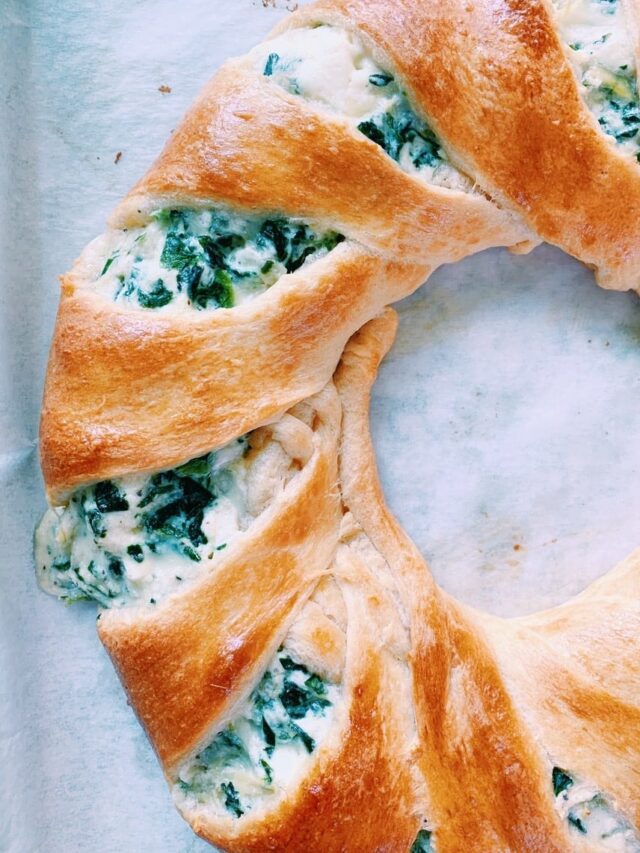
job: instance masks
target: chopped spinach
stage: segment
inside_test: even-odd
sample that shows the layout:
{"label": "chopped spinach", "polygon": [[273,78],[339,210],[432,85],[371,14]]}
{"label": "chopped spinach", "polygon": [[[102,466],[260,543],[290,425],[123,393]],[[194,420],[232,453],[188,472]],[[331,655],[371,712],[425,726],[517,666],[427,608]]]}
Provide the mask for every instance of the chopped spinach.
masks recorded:
{"label": "chopped spinach", "polygon": [[332,704],[328,685],[318,674],[309,672],[308,668],[280,650],[249,698],[247,710],[241,714],[221,732],[181,771],[178,786],[179,790],[204,802],[210,797],[218,796],[223,806],[239,817],[253,806],[250,798],[256,797],[256,789],[266,794],[273,790],[274,768],[270,758],[280,746],[298,741],[309,754],[316,748],[316,742],[304,728],[305,720],[312,716],[324,715]]}
{"label": "chopped spinach", "polygon": [[223,268],[225,264],[225,249],[234,248],[239,248],[246,241],[239,235],[229,235],[232,239],[226,241],[222,238],[215,239],[207,235],[201,235],[198,239],[211,267],[216,268]]}
{"label": "chopped spinach", "polygon": [[308,668],[286,655],[282,655],[279,659],[281,670],[277,678],[271,670],[267,670],[253,696],[255,724],[260,726],[267,746],[266,752],[270,755],[278,742],[285,742],[299,740],[308,752],[315,750],[315,741],[293,720],[303,720],[308,714],[321,715],[332,704],[326,696],[326,687],[324,682],[319,676],[312,674],[301,683],[297,674],[308,674]]}
{"label": "chopped spinach", "polygon": [[[174,269],[181,270],[185,267],[197,263],[201,255],[199,244],[193,236],[172,230],[170,230],[167,235],[166,240],[160,258],[160,262],[162,266],[168,269]],[[178,223],[183,220],[177,220]]]}
{"label": "chopped spinach", "polygon": [[612,34],[613,33],[605,33],[605,34],[591,43],[595,46],[596,46],[604,44],[608,41]]}
{"label": "chopped spinach", "polygon": [[[130,298],[136,291],[140,274],[140,270],[138,266],[133,266],[126,278],[123,274],[118,276],[119,287],[118,287],[115,298]],[[133,263],[139,263],[138,259]]]}
{"label": "chopped spinach", "polygon": [[144,556],[142,546],[135,544],[127,546],[127,554],[133,558],[136,562],[140,563],[144,561]]}
{"label": "chopped spinach", "polygon": [[[41,582],[67,602],[91,598],[105,608],[129,604],[133,596],[156,604],[156,591],[150,588],[153,598],[148,598],[141,586],[155,582],[156,572],[130,574],[136,578],[135,584],[127,574],[128,568],[133,571],[133,563],[143,563],[148,552],[161,558],[165,554],[176,552],[193,564],[201,561],[200,546],[208,544],[204,530],[205,516],[208,510],[219,498],[235,488],[232,466],[243,457],[245,448],[251,446],[244,435],[220,450],[189,461],[174,469],[147,476],[132,489],[125,480],[117,481],[106,480],[76,491],[66,508],[48,512],[38,531],[37,542],[40,549]],[[179,581],[183,578],[171,570],[169,576]]]}
{"label": "chopped spinach", "polygon": [[141,525],[148,535],[148,541],[156,545],[171,546],[192,560],[197,561],[201,559],[195,548],[208,542],[202,528],[205,511],[216,501],[217,493],[209,470],[203,474],[188,474],[183,471],[179,468],[155,474],[146,482],[138,508],[146,511],[136,514]]}
{"label": "chopped spinach", "polygon": [[152,285],[148,292],[138,288],[137,295],[138,301],[141,306],[145,308],[157,308],[165,306],[171,302],[173,298],[173,293],[165,285],[163,280],[159,278]]}
{"label": "chopped spinach", "polygon": [[557,796],[573,785],[574,781],[572,777],[565,771],[558,767],[554,767],[552,771],[552,780],[554,795]]}
{"label": "chopped spinach", "polygon": [[54,581],[61,592],[60,597],[64,600],[71,602],[83,600],[93,600],[108,608],[114,600],[127,593],[128,588],[124,566],[120,558],[108,552],[103,552],[85,566],[74,565],[70,559],[54,559],[51,568]]}
{"label": "chopped spinach", "polygon": [[48,549],[50,557],[49,571],[52,583],[60,592],[60,597],[67,601],[93,599],[103,606],[108,607],[129,593],[125,566],[120,556],[109,551],[104,544],[108,531],[108,514],[127,510],[129,505],[125,495],[113,481],[103,481],[76,492],[68,508],[73,524],[71,528],[75,534],[84,532],[93,540],[92,559],[78,560],[72,550],[72,539],[65,537],[62,542],[55,541]]}
{"label": "chopped spinach", "polygon": [[221,768],[234,763],[240,763],[249,766],[251,762],[249,754],[244,743],[238,735],[229,727],[218,734],[209,746],[204,749],[195,759],[206,767],[215,765]]}
{"label": "chopped spinach", "polygon": [[432,840],[432,832],[422,828],[418,833],[409,853],[433,853]]}
{"label": "chopped spinach", "polygon": [[640,130],[640,106],[635,79],[627,78],[628,88],[623,87],[613,82],[602,83],[596,96],[601,98],[605,102],[603,113],[599,116],[598,121],[603,130],[619,143],[636,138]]}
{"label": "chopped spinach", "polygon": [[279,76],[278,83],[289,92],[298,95],[302,93],[298,82],[295,77],[289,74],[301,61],[296,59],[292,60],[284,61],[278,53],[269,53],[263,71],[263,75],[268,77]]}
{"label": "chopped spinach", "polygon": [[114,578],[123,578],[125,574],[125,570],[123,562],[120,558],[110,554],[108,556],[108,567],[109,571]]}
{"label": "chopped spinach", "polygon": [[97,508],[92,508],[86,509],[85,507],[85,516],[93,533],[95,538],[102,538],[106,537],[107,530],[102,515]]}
{"label": "chopped spinach", "polygon": [[552,783],[558,811],[571,828],[583,835],[588,835],[590,840],[610,838],[614,836],[622,840],[632,842],[631,846],[616,846],[616,849],[635,850],[640,848],[637,832],[624,816],[616,811],[615,807],[609,799],[595,787],[575,777],[557,766],[552,770]]}
{"label": "chopped spinach", "polygon": [[286,670],[291,672],[298,670],[304,673],[308,673],[307,667],[301,663],[295,661],[287,655],[285,655],[279,658],[281,666]]}
{"label": "chopped spinach", "polygon": [[260,764],[264,771],[265,777],[265,782],[267,786],[271,786],[273,779],[273,770],[269,763],[263,759],[260,759]]}
{"label": "chopped spinach", "polygon": [[[395,129],[395,124],[391,116],[387,114],[383,114],[374,120],[367,120],[358,124],[358,130],[373,142],[383,148],[385,152],[397,160],[398,158],[399,146],[396,138]],[[387,129],[392,131],[388,137],[385,131],[385,124]]]}
{"label": "chopped spinach", "polygon": [[443,159],[438,140],[427,124],[407,108],[399,109],[395,108],[358,124],[358,130],[383,149],[394,161],[399,162],[403,151],[407,151],[411,160],[416,168],[436,165]]}
{"label": "chopped spinach", "polygon": [[[600,28],[593,33],[598,37],[585,40],[574,40],[581,32],[573,20],[569,20],[561,19],[561,33],[572,51],[571,58],[581,83],[582,94],[587,105],[598,122],[602,130],[627,152],[634,155],[640,154],[640,108],[636,68],[630,63],[616,64],[609,46],[615,26],[624,26],[623,20],[609,21],[602,17]],[[591,0],[598,3],[605,15],[618,16],[619,6],[616,0]]]}
{"label": "chopped spinach", "polygon": [[193,304],[200,308],[207,308],[211,302],[221,308],[233,308],[234,300],[233,285],[231,277],[225,270],[217,269],[212,280],[203,284],[201,275],[195,276],[188,286],[188,294]]}
{"label": "chopped spinach", "polygon": [[[188,232],[169,231],[160,260],[164,267],[177,270],[177,286],[179,291],[184,290],[192,304],[201,310],[211,306],[228,308],[233,306],[233,283],[229,274],[222,268],[225,263],[225,245],[207,234],[196,238]],[[234,246],[234,242],[230,241],[227,249]]]}
{"label": "chopped spinach", "polygon": [[319,688],[310,684],[312,677],[306,680],[304,687],[292,682],[287,682],[280,696],[280,700],[292,719],[302,719],[310,712],[317,713],[323,708],[327,707],[331,703],[322,695],[325,691],[324,684],[318,677],[314,676]]}
{"label": "chopped spinach", "polygon": [[267,721],[265,717],[263,717],[261,726],[266,746],[266,751],[269,756],[271,756],[276,744],[276,737],[275,733]]}
{"label": "chopped spinach", "polygon": [[100,277],[106,274],[112,264],[118,255],[118,252],[116,252],[108,258],[103,267],[100,274]]}
{"label": "chopped spinach", "polygon": [[275,251],[276,259],[281,262],[285,261],[287,257],[287,238],[281,223],[276,220],[266,220],[263,224],[260,230],[263,246],[266,240],[271,243]]}
{"label": "chopped spinach", "polygon": [[221,789],[224,796],[224,804],[228,811],[238,818],[244,814],[244,810],[241,808],[238,793],[232,782],[223,783],[221,785]]}
{"label": "chopped spinach", "polygon": [[[381,94],[379,110],[362,116],[356,127],[359,131],[382,149],[405,169],[411,164],[418,170],[427,167],[435,167],[447,159],[437,138],[426,122],[415,113],[406,94],[397,83],[393,74],[377,66],[367,77],[369,86],[386,90]],[[318,98],[336,110],[340,108],[322,94],[301,91],[298,81],[286,73],[305,62],[305,58],[283,59],[279,54],[271,53],[265,63],[263,74],[273,78],[282,87],[295,94]]]}
{"label": "chopped spinach", "polygon": [[129,504],[125,496],[119,488],[111,481],[108,480],[97,483],[94,487],[94,496],[97,509],[102,513],[125,511],[129,508]]}
{"label": "chopped spinach", "polygon": [[587,833],[587,829],[578,815],[571,811],[568,815],[567,819],[569,823],[577,829],[580,833],[585,834]]}
{"label": "chopped spinach", "polygon": [[190,460],[180,466],[176,467],[174,470],[177,475],[184,476],[194,477],[199,479],[208,477],[211,469],[211,454],[204,454],[204,455]]}
{"label": "chopped spinach", "polygon": [[176,279],[177,288],[179,292],[186,292],[190,300],[193,301],[194,291],[197,291],[203,272],[203,266],[192,265],[183,267],[178,271]]}
{"label": "chopped spinach", "polygon": [[276,68],[280,58],[278,53],[271,53],[268,57],[263,72],[264,76],[272,76]]}
{"label": "chopped spinach", "polygon": [[394,80],[393,76],[387,73],[381,72],[370,75],[368,79],[370,84],[376,87],[385,87]]}
{"label": "chopped spinach", "polygon": [[[268,288],[284,274],[296,271],[310,257],[319,251],[330,250],[344,238],[334,232],[316,233],[308,225],[281,218],[245,218],[213,210],[165,210],[156,214],[153,219],[160,229],[159,240],[150,241],[146,257],[143,245],[135,246],[129,254],[122,252],[117,270],[115,300],[136,300],[140,307],[148,309],[162,308],[180,298],[197,310],[232,308],[236,304],[238,293],[256,294]],[[157,251],[156,261],[167,271],[162,277],[150,280],[145,263]]]}
{"label": "chopped spinach", "polygon": [[344,240],[343,236],[334,232],[329,232],[322,236],[316,235],[307,225],[293,223],[289,220],[279,219],[273,219],[264,221],[256,241],[259,246],[265,247],[271,244],[277,261],[283,265],[287,273],[293,273],[302,266],[307,257],[322,249],[329,251]]}

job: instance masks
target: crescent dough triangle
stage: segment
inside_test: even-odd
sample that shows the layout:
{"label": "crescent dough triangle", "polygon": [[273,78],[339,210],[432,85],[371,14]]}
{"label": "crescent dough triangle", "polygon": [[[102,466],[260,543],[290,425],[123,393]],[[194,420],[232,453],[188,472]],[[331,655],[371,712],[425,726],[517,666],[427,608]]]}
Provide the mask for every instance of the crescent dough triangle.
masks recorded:
{"label": "crescent dough triangle", "polygon": [[42,587],[66,601],[98,601],[98,631],[163,767],[176,805],[197,833],[227,851],[491,851],[640,850],[640,701],[638,648],[640,563],[637,553],[561,608],[507,621],[464,607],[437,587],[419,553],[387,510],[377,477],[368,424],[368,395],[398,322],[388,305],[415,290],[437,267],[493,245],[524,252],[545,239],[592,266],[602,286],[637,290],[640,282],[640,110],[636,74],[640,30],[636,0],[447,0],[320,0],[291,16],[247,56],[226,63],[204,89],[151,168],[112,213],[106,232],[88,245],[65,277],[48,369],[41,424],[42,464],[51,505],[36,536],[37,573]]}

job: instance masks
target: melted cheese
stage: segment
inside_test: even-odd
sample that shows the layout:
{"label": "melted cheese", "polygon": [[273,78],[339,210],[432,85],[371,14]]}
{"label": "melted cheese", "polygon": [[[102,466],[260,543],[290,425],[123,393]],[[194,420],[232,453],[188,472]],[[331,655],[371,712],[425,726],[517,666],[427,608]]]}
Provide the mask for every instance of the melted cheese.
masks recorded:
{"label": "melted cheese", "polygon": [[636,62],[625,11],[619,0],[554,0],[560,34],[569,49],[569,54],[583,98],[601,127],[618,145],[623,152],[635,156],[640,153],[640,109],[637,86]]}
{"label": "melted cheese", "polygon": [[640,853],[640,838],[628,820],[615,809],[605,796],[601,794],[597,788],[586,782],[575,780],[567,788],[559,793],[556,798],[556,808],[560,814],[569,824],[572,834],[584,838],[594,849],[606,851],[620,851],[620,853]]}
{"label": "melted cheese", "polygon": [[[425,123],[415,115],[405,94],[391,74],[379,67],[356,35],[341,28],[323,25],[318,27],[293,29],[257,47],[249,54],[257,70],[291,93],[302,97],[317,107],[331,110],[343,117],[355,128],[364,122],[375,120],[382,124],[384,117],[390,117],[398,124],[412,122],[419,127]],[[472,182],[452,165],[443,149],[435,145],[433,157],[418,159],[416,148],[420,143],[419,137],[417,142],[403,144],[396,159],[403,170],[419,177],[426,182],[455,189],[471,190]],[[383,84],[376,86],[372,79]]]}
{"label": "melted cheese", "polygon": [[[232,815],[237,818],[291,789],[308,766],[312,754],[326,738],[334,720],[336,706],[341,700],[342,686],[327,682],[301,665],[293,663],[293,659],[285,649],[281,649],[271,662],[259,685],[223,730],[216,735],[208,746],[181,767],[173,791],[178,807]],[[322,707],[309,707],[303,715],[296,714],[292,717],[282,699],[284,690],[298,687],[304,696],[309,679],[321,685]],[[264,720],[275,736],[275,743],[267,743]],[[302,736],[291,735],[291,725],[301,732]],[[282,664],[283,658],[290,664],[285,670]]]}
{"label": "melted cheese", "polygon": [[[147,475],[125,477],[112,482],[128,505],[126,510],[101,512],[92,526],[91,513],[96,509],[89,490],[79,490],[66,507],[51,508],[45,514],[36,532],[36,561],[39,584],[44,591],[69,601],[92,597],[104,607],[156,604],[202,574],[251,522],[246,503],[248,464],[243,454],[247,441],[235,440],[210,456],[211,475],[215,481],[216,497],[204,511],[202,529],[206,541],[192,548],[195,558],[176,548],[174,543],[163,545],[161,533],[151,536],[141,520],[145,509],[143,496],[152,478]],[[117,575],[108,569],[112,559],[116,559]]]}
{"label": "melted cheese", "polygon": [[237,307],[259,296],[284,276],[325,256],[343,238],[333,232],[317,233],[304,223],[284,218],[265,219],[255,216],[239,216],[228,210],[159,210],[144,227],[109,231],[95,243],[89,287],[104,297],[131,307],[169,312]]}

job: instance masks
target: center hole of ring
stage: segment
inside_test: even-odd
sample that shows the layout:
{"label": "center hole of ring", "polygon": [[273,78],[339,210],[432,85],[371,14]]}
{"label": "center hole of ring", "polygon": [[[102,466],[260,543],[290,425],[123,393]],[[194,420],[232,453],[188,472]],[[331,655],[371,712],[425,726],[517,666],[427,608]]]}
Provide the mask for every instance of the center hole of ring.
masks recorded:
{"label": "center hole of ring", "polygon": [[489,251],[438,271],[420,291],[396,306],[401,322],[395,345],[383,364],[372,396],[372,431],[382,483],[389,506],[427,560],[439,585],[462,601],[503,616],[517,616],[556,605],[578,593],[640,545],[640,301],[635,294],[606,292],[597,287],[590,272],[557,250],[544,245],[527,257],[515,257],[502,250]]}

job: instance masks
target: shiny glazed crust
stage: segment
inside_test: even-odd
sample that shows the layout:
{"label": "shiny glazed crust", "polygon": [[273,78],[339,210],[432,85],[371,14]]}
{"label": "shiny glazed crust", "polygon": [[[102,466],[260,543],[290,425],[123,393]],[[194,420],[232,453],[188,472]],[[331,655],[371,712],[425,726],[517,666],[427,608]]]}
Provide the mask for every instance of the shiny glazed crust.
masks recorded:
{"label": "shiny glazed crust", "polygon": [[[200,316],[163,316],[127,311],[94,295],[86,286],[86,266],[81,258],[64,280],[46,383],[41,426],[42,465],[51,501],[61,502],[75,486],[137,469],[149,470],[178,464],[193,449],[196,453],[219,445],[252,426],[271,419],[327,383],[349,336],[384,306],[413,291],[437,266],[490,246],[530,247],[540,238],[556,243],[595,269],[601,285],[637,289],[640,273],[640,249],[637,226],[640,210],[640,167],[615,150],[581,101],[570,65],[553,27],[552,10],[541,0],[415,4],[415,0],[322,0],[297,12],[275,31],[324,21],[357,30],[376,56],[402,78],[412,99],[437,131],[451,159],[502,205],[495,204],[479,191],[469,193],[433,186],[405,173],[372,142],[339,118],[281,90],[243,59],[228,62],[208,84],[149,171],[113,213],[111,227],[131,227],[145,223],[152,212],[166,206],[232,205],[236,210],[296,216],[345,234],[348,242],[319,264],[297,271],[251,305]],[[175,382],[175,364],[188,356],[193,371]]]}
{"label": "shiny glazed crust", "polygon": [[[347,238],[326,256],[284,278],[252,302],[233,309],[169,314],[126,309],[90,289],[91,244],[64,278],[47,376],[41,423],[42,464],[50,500],[60,504],[80,485],[135,472],[151,472],[185,462],[265,423],[277,433],[283,414],[298,404],[306,410],[311,449],[284,491],[201,579],[153,608],[109,610],[99,616],[99,634],[172,785],[181,764],[204,747],[245,701],[283,641],[296,637],[312,665],[336,674],[344,699],[328,734],[293,787],[238,819],[183,805],[184,816],[199,834],[225,851],[407,852],[427,817],[438,851],[566,851],[574,844],[553,806],[551,766],[568,766],[612,795],[632,820],[640,820],[638,659],[638,554],[564,607],[524,619],[500,620],[459,605],[436,586],[422,557],[388,512],[378,482],[368,426],[368,396],[381,359],[392,343],[397,319],[387,305],[414,291],[438,266],[493,245],[522,249],[547,239],[593,267],[603,286],[640,289],[640,169],[609,143],[584,105],[553,25],[552,7],[541,0],[446,0],[322,0],[288,18],[275,32],[324,21],[357,30],[377,58],[401,79],[416,107],[436,130],[451,160],[478,183],[472,194],[431,186],[403,172],[382,150],[343,120],[278,88],[243,59],[230,61],[210,81],[152,167],[112,213],[110,228],[140,227],[160,208],[229,206],[238,212],[290,216]],[[339,619],[322,591],[328,582],[338,589]],[[627,0],[636,18],[639,0]]]}
{"label": "shiny glazed crust", "polygon": [[[241,307],[210,312],[190,312],[172,316],[130,310],[104,300],[65,279],[47,375],[41,425],[42,466],[51,502],[60,503],[79,485],[128,473],[171,467],[206,452],[279,415],[296,402],[320,390],[330,378],[348,336],[386,302],[415,289],[426,276],[426,267],[399,265],[363,251],[353,243],[343,243],[329,255],[271,288],[260,298]],[[87,358],[87,335],[91,336],[91,358]]]}
{"label": "shiny glazed crust", "polygon": [[[145,223],[153,211],[168,206],[232,205],[237,211],[273,213],[298,217],[345,234],[347,241],[324,259],[289,276],[251,304],[228,310],[157,317],[151,312],[127,310],[92,293],[87,286],[87,250],[64,279],[46,382],[41,423],[41,460],[50,499],[60,503],[77,485],[140,470],[170,467],[193,455],[220,445],[247,429],[278,416],[295,402],[319,391],[329,380],[348,337],[386,305],[414,291],[436,266],[488,247],[530,245],[535,235],[511,212],[502,210],[479,192],[467,193],[431,186],[403,172],[380,148],[341,120],[284,92],[241,59],[226,64],[206,87],[149,171],[112,214],[111,227],[133,227]],[[176,365],[188,359],[190,371],[176,382]]]}
{"label": "shiny glazed crust", "polygon": [[398,661],[392,644],[381,641],[390,619],[396,619],[386,595],[366,568],[345,544],[341,544],[330,572],[339,584],[345,603],[348,622],[346,632],[346,655],[343,683],[347,701],[328,738],[317,750],[310,768],[294,789],[268,810],[252,812],[241,820],[184,813],[196,832],[216,846],[231,853],[273,851],[345,853],[380,850],[409,850],[420,826],[418,791],[421,787],[413,767],[413,730],[408,721],[411,699],[407,681],[406,665]]}
{"label": "shiny glazed crust", "polygon": [[551,781],[552,765],[567,767],[613,797],[621,811],[637,825],[640,819],[640,748],[637,735],[640,723],[637,639],[640,626],[640,551],[636,552],[577,597],[554,609],[519,619],[502,619],[462,606],[436,586],[422,558],[386,508],[378,480],[368,425],[368,396],[380,361],[392,342],[397,321],[392,310],[365,326],[349,343],[335,378],[343,406],[340,476],[344,507],[349,509],[397,579],[401,600],[411,622],[413,693],[420,744],[419,761],[428,793],[429,817],[434,826],[437,851],[460,851],[466,843],[477,850],[558,851],[576,849],[576,841],[554,811]]}
{"label": "shiny glazed crust", "polygon": [[[640,246],[637,223],[640,212],[640,169],[638,163],[618,152],[582,102],[568,58],[555,30],[551,3],[540,0],[454,0],[422,4],[407,0],[321,0],[284,22],[283,28],[322,20],[358,28],[393,61],[454,162],[506,207],[518,212],[539,238],[557,245],[595,269],[600,285],[616,289],[637,289],[640,285]],[[637,41],[640,24],[637,1],[627,4]]]}
{"label": "shiny glazed crust", "polygon": [[256,684],[275,651],[303,620],[319,582],[333,579],[341,590],[346,617],[344,632],[320,613],[306,633],[306,660],[321,671],[337,657],[345,699],[327,740],[318,748],[306,773],[296,786],[269,806],[248,813],[242,819],[184,807],[183,814],[198,834],[227,851],[306,850],[349,851],[374,850],[383,836],[391,849],[408,850],[418,830],[421,783],[415,767],[416,733],[412,718],[408,647],[391,598],[348,544],[353,533],[341,523],[337,470],[341,408],[332,384],[306,404],[312,409],[314,451],[280,499],[256,521],[215,570],[184,593],[143,614],[111,609],[100,614],[99,632],[133,705],[157,752],[170,784],[175,781],[179,764],[213,738]]}
{"label": "shiny glazed crust", "polygon": [[171,779],[178,763],[207,742],[212,726],[232,708],[238,694],[259,677],[283,639],[286,626],[329,563],[336,548],[339,511],[336,478],[336,453],[341,411],[332,385],[311,400],[313,453],[279,497],[228,550],[215,568],[183,593],[170,597],[152,610],[132,612],[126,609],[104,611],[99,618],[99,635],[113,661],[139,717]]}

